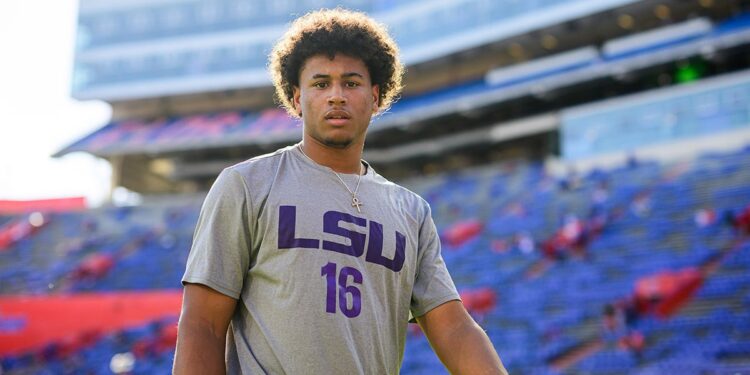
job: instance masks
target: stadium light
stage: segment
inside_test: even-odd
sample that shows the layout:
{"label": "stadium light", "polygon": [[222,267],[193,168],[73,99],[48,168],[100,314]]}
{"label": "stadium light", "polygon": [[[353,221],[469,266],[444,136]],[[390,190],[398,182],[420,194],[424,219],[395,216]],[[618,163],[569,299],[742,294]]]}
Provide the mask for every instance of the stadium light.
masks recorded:
{"label": "stadium light", "polygon": [[622,29],[629,30],[633,28],[634,24],[634,20],[632,16],[628,14],[622,14],[618,16],[617,21],[618,26],[622,28]]}
{"label": "stadium light", "polygon": [[558,40],[555,36],[548,34],[547,34],[542,37],[541,41],[541,45],[547,50],[552,50],[558,47]]}
{"label": "stadium light", "polygon": [[658,5],[654,8],[654,12],[655,16],[661,20],[667,20],[671,18],[671,11],[669,7],[665,5],[661,4],[659,5]]}

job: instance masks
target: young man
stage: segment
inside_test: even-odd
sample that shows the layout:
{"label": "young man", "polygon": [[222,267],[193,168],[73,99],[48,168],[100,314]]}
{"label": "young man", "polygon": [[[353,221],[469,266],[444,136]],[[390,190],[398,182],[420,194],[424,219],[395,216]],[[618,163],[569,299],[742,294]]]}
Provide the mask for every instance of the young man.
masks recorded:
{"label": "young man", "polygon": [[175,374],[397,374],[400,369],[409,318],[414,315],[440,359],[453,374],[502,374],[506,371],[484,331],[467,315],[441,257],[439,239],[427,203],[415,194],[382,178],[361,157],[371,116],[388,107],[401,88],[402,69],[396,47],[384,28],[363,14],[338,9],[315,12],[296,20],[272,53],[270,67],[278,97],[290,113],[303,119],[303,141],[298,144],[224,169],[204,201],[183,281],[185,288],[174,369]]}

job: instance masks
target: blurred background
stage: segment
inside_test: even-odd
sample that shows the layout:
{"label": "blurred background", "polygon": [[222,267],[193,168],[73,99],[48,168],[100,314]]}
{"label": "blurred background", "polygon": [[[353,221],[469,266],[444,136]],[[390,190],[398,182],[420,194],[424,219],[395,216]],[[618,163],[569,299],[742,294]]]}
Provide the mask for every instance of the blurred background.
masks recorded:
{"label": "blurred background", "polygon": [[[90,0],[49,2],[11,0],[0,6],[0,36],[9,53],[0,64],[0,117],[6,122],[0,147],[0,374],[161,374],[170,372],[181,297],[180,283],[202,199],[215,178],[224,167],[299,141],[302,127],[275,104],[265,62],[272,46],[293,19],[313,9],[338,6],[364,11],[388,26],[408,67],[404,96],[371,124],[364,157],[379,173],[421,194],[431,204],[447,263],[468,309],[490,336],[511,374],[750,374],[750,2],[738,0],[362,0],[340,1],[318,0]],[[446,373],[416,325],[408,336],[402,371],[405,375]]]}

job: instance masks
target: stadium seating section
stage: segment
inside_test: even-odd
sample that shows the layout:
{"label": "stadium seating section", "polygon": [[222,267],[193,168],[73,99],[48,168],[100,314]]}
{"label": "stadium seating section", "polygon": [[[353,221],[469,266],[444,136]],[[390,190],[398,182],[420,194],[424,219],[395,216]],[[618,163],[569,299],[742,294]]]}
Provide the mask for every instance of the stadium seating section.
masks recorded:
{"label": "stadium seating section", "polygon": [[[489,335],[512,374],[588,373],[593,374],[694,374],[750,371],[750,241],[722,220],[726,211],[738,212],[750,203],[750,147],[735,152],[705,155],[691,161],[667,164],[632,160],[622,167],[557,178],[547,176],[540,165],[524,162],[497,164],[453,174],[445,174],[403,182],[429,200],[443,241],[443,255],[468,307]],[[69,294],[171,290],[178,292],[201,201],[197,199],[186,203],[98,209],[72,213],[52,213],[47,224],[0,251],[0,297],[21,295],[54,296]],[[169,315],[118,329],[86,332],[19,353],[2,355],[3,374],[112,373],[113,368],[132,366],[132,374],[169,373],[173,354],[178,310]],[[669,314],[645,313],[627,325],[627,332],[605,329],[603,314],[605,306],[629,299],[639,285],[685,271],[699,288],[681,296]],[[445,373],[424,336],[414,326],[408,337],[403,374],[428,374]],[[597,231],[589,231],[587,239],[549,255],[544,251],[550,239],[571,235],[568,224],[580,219],[588,225],[603,216]],[[0,336],[29,324],[0,310]],[[24,220],[25,216],[0,217],[3,227]],[[696,212],[712,212],[707,222],[696,223]],[[642,345],[627,346],[632,333],[638,333]]]}
{"label": "stadium seating section", "polygon": [[[310,0],[273,4],[260,1],[240,2],[229,0],[219,0],[209,4],[191,3],[168,4],[160,8],[133,9],[126,12],[108,12],[85,14],[81,23],[91,35],[78,47],[85,49],[127,42],[169,37],[177,37],[204,33],[246,29],[248,24],[254,27],[268,27],[286,23],[292,20],[295,14],[303,14],[313,9],[338,6],[339,2],[328,0]],[[579,0],[548,0],[528,2],[520,2],[511,0],[493,1],[456,1],[450,6],[430,6],[424,0],[394,1],[377,1],[359,0],[350,2],[349,6],[368,13],[377,14],[416,5],[421,5],[405,12],[409,15],[394,25],[396,35],[402,45],[417,44],[426,40],[434,40],[434,35],[439,31],[445,34],[459,32],[479,26],[513,19],[533,12],[571,4]],[[420,20],[432,20],[436,22],[421,22],[423,26],[415,30],[413,25]],[[463,17],[454,17],[460,11]]]}
{"label": "stadium seating section", "polygon": [[[647,65],[654,65],[692,54],[698,54],[708,45],[728,47],[750,41],[750,13],[744,13],[734,18],[714,25],[703,18],[608,42],[599,49],[591,46],[490,71],[485,78],[398,100],[383,116],[375,118],[373,130],[396,126],[405,118],[433,117],[461,110],[461,106],[497,103],[528,95],[541,88],[548,90],[594,80],[611,75],[612,71],[640,69]],[[113,122],[69,146],[60,153],[84,151],[99,155],[161,151],[188,150],[198,147],[232,146],[254,142],[262,134],[265,142],[299,139],[301,131],[300,122],[289,118],[281,109],[267,109],[259,112],[232,111],[147,120],[126,120]],[[720,111],[699,108],[688,111],[695,106],[679,107],[688,100],[680,97],[660,101],[661,111],[673,111],[678,108],[690,117],[711,124],[697,130],[674,132],[684,137],[736,127],[745,126],[746,107],[728,108],[730,102],[719,97],[745,97],[749,85],[745,84],[729,88],[707,93],[716,96],[716,106],[722,106]],[[617,144],[622,147],[659,141],[664,134],[639,130],[627,133],[639,138],[624,142],[620,133]],[[574,129],[589,126],[582,120],[570,120],[563,110],[565,120],[562,126],[570,138],[583,139]],[[625,121],[630,121],[626,113],[642,113],[656,117],[654,105],[642,104],[650,111],[625,107],[617,117]],[[584,147],[615,151],[614,147],[595,144],[613,138],[609,132],[603,131],[597,142],[587,141]],[[127,78],[122,66],[111,66],[112,74],[121,79]],[[707,116],[715,112],[726,116],[715,119],[701,118],[692,112],[699,112]],[[227,57],[221,54],[212,58],[205,58],[226,63]],[[693,125],[686,118],[681,125],[683,129]],[[605,129],[620,127],[614,123]],[[185,57],[181,60],[190,60],[196,57]],[[564,150],[567,158],[570,151]],[[655,129],[662,127],[648,125]]]}
{"label": "stadium seating section", "polygon": [[[323,7],[336,7],[340,2],[328,0],[281,2],[219,0],[208,3],[178,3],[105,12],[83,12],[79,21],[80,34],[77,46],[78,51],[83,53],[142,42],[177,40],[206,34],[239,36],[240,40],[206,49],[179,49],[170,54],[141,54],[134,57],[108,58],[93,62],[81,61],[83,85],[97,85],[186,76],[196,73],[221,73],[265,68],[267,54],[281,27],[298,15]],[[406,50],[417,50],[427,44],[436,42],[436,35],[444,38],[457,37],[472,31],[492,29],[497,25],[507,25],[500,28],[500,35],[512,34],[525,24],[557,20],[566,15],[573,16],[575,9],[589,8],[600,9],[609,7],[614,3],[626,3],[634,0],[602,1],[596,7],[579,0],[517,1],[513,0],[473,1],[462,0],[443,3],[416,0],[404,1],[374,1],[361,0],[348,2],[349,7],[380,16],[389,23],[389,27],[400,46]],[[263,34],[265,38],[242,38],[248,31],[248,25],[253,25],[250,30]],[[566,8],[568,12],[559,12],[560,8]]]}

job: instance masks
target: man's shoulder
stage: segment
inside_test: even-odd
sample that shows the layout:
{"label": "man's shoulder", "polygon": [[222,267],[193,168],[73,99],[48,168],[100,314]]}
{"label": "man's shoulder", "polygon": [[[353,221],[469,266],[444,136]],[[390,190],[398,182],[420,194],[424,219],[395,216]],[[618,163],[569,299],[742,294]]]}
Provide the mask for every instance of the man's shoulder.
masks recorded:
{"label": "man's shoulder", "polygon": [[241,175],[246,176],[250,173],[261,171],[269,168],[273,168],[278,165],[278,164],[285,153],[292,149],[293,146],[289,146],[277,150],[273,152],[256,156],[225,168],[225,171],[230,171],[239,172]]}
{"label": "man's shoulder", "polygon": [[275,176],[284,157],[293,146],[289,146],[270,153],[256,156],[246,160],[224,168],[217,179],[215,185],[222,181],[221,186],[229,185],[234,186],[242,186],[246,193],[256,197],[259,194],[266,194],[269,190]]}
{"label": "man's shoulder", "polygon": [[404,186],[390,180],[378,174],[376,174],[375,180],[389,190],[399,199],[403,201],[413,208],[416,209],[429,211],[429,203],[417,193]]}

